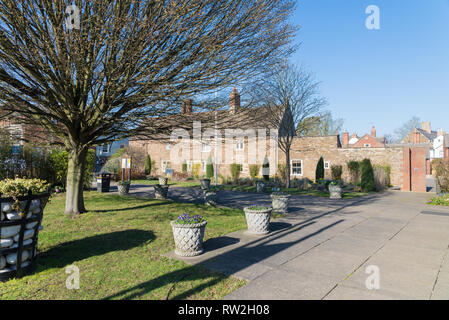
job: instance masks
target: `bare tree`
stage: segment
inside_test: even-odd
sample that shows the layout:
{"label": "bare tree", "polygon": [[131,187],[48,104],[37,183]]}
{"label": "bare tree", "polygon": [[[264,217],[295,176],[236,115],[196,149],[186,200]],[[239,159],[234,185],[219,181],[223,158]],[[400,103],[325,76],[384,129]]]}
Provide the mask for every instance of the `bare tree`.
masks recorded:
{"label": "bare tree", "polygon": [[411,132],[416,128],[420,128],[421,123],[421,119],[419,117],[413,116],[411,119],[404,123],[401,127],[397,128],[394,132],[394,142],[400,143],[403,139],[407,137],[407,135]]}
{"label": "bare tree", "polygon": [[[235,84],[259,74],[266,68],[291,52],[290,41],[296,29],[287,22],[295,5],[293,0],[169,0],[163,1],[135,0],[0,0],[0,103],[4,114],[16,114],[22,121],[42,126],[70,152],[65,213],[74,214],[85,212],[82,185],[87,151],[89,147],[136,134],[144,128],[147,134],[157,133],[159,129],[140,125],[142,120],[178,113],[180,100],[189,96],[207,94],[218,88]],[[77,6],[67,9],[73,3]]]}
{"label": "bare tree", "polygon": [[331,111],[324,111],[318,115],[309,117],[305,119],[305,123],[301,126],[304,128],[304,136],[323,136],[334,135],[338,132],[342,130],[345,120],[341,118],[334,118]]}
{"label": "bare tree", "polygon": [[313,75],[302,68],[298,68],[292,65],[283,64],[277,67],[272,75],[262,86],[259,83],[257,92],[259,97],[262,97],[263,102],[270,110],[269,114],[271,125],[279,130],[278,135],[278,140],[279,148],[285,153],[286,163],[286,187],[290,188],[290,153],[293,139],[298,136],[304,136],[315,126],[319,123],[321,109],[327,104],[327,100],[320,96],[319,87],[319,83],[315,80]]}

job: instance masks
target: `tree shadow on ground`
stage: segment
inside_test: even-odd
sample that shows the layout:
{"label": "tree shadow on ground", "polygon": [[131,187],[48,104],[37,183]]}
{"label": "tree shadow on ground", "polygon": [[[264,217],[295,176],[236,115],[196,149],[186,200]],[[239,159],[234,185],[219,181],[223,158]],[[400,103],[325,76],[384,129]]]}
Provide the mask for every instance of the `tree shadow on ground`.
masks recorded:
{"label": "tree shadow on ground", "polygon": [[[191,298],[196,294],[219,283],[229,276],[246,270],[251,266],[259,262],[273,257],[283,251],[320,234],[325,231],[334,227],[345,221],[343,209],[350,207],[355,207],[365,204],[374,203],[383,196],[378,194],[340,201],[306,196],[297,198],[293,206],[298,207],[305,203],[309,205],[311,203],[322,206],[323,210],[305,219],[303,213],[306,209],[288,216],[303,218],[293,225],[281,222],[273,222],[270,234],[253,240],[238,247],[206,260],[197,265],[189,266],[180,270],[167,273],[138,285],[118,292],[104,299],[138,299],[156,289],[168,286],[167,298],[177,300]],[[343,217],[340,219],[326,224],[317,230],[312,229],[299,239],[292,239],[292,234],[300,229],[307,230],[311,226],[316,224],[316,220],[330,216]],[[236,204],[240,202],[237,207],[241,207],[243,202],[254,204],[256,199],[260,202],[272,202],[266,195],[248,198],[248,194],[241,194],[233,195],[232,203]],[[237,239],[227,239],[221,245],[218,240],[211,239],[209,250],[219,249],[226,246],[235,244]],[[192,281],[204,281],[182,292],[175,293],[174,289],[178,283]],[[218,270],[213,272],[207,270]],[[272,242],[278,240],[276,244]],[[173,296],[169,297],[172,292]]]}
{"label": "tree shadow on ground", "polygon": [[[254,264],[270,257],[282,251],[341,223],[343,219],[323,227],[299,239],[294,240],[281,243],[272,244],[273,241],[284,237],[294,232],[315,224],[313,221],[298,225],[285,229],[288,224],[279,223],[275,231],[267,237],[260,237],[248,243],[202,262],[200,265],[195,265],[187,267],[183,269],[168,273],[107,297],[104,299],[138,299],[154,290],[172,284],[173,287],[178,283],[182,282],[203,280],[211,278],[210,280],[186,291],[171,297],[171,299],[177,300],[189,298],[205,289],[214,285],[225,279],[230,275],[245,269]],[[226,237],[228,241],[225,245],[218,245],[218,240],[212,240],[211,246],[222,247],[236,243],[236,239]],[[222,267],[218,269],[213,266],[218,264]],[[206,270],[220,270],[214,272]]]}
{"label": "tree shadow on ground", "polygon": [[129,207],[117,209],[113,208],[97,210],[89,210],[89,212],[96,213],[115,212],[129,211],[147,208],[157,206],[166,205],[172,203],[168,201],[164,201],[162,202],[152,203],[139,206]]}
{"label": "tree shadow on ground", "polygon": [[155,235],[150,231],[138,230],[130,230],[120,231],[104,234],[97,235],[67,242],[62,243],[39,254],[38,265],[38,272],[52,268],[61,268],[74,262],[116,251],[128,250],[155,240]]}

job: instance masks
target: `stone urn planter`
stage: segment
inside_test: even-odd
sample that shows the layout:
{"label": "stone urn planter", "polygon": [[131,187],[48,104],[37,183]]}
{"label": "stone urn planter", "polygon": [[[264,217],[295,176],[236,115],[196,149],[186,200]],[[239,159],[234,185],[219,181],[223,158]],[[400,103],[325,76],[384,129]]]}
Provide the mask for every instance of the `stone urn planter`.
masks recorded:
{"label": "stone urn planter", "polygon": [[291,195],[289,194],[277,192],[278,193],[272,193],[271,195],[273,212],[284,214],[288,213],[289,206],[289,202]]}
{"label": "stone urn planter", "polygon": [[207,223],[201,216],[190,217],[186,215],[179,216],[177,220],[171,222],[173,233],[175,245],[175,254],[185,257],[191,257],[200,255],[204,252],[203,245],[203,241],[205,230]]}
{"label": "stone urn planter", "polygon": [[329,185],[330,199],[341,199],[342,197],[342,188],[340,185],[336,184],[331,184]]}
{"label": "stone urn planter", "polygon": [[257,181],[256,184],[256,193],[264,193],[265,191],[265,184],[261,181]]}
{"label": "stone urn planter", "polygon": [[218,192],[220,191],[214,188],[212,188],[210,189],[204,190],[204,193],[203,193],[205,204],[213,206],[216,206],[218,202]]}
{"label": "stone urn planter", "polygon": [[29,192],[27,196],[11,197],[0,197],[0,281],[6,281],[13,278],[21,277],[34,271],[37,263],[37,249],[39,231],[42,229],[41,224],[44,209],[51,193],[47,192],[36,195]]}
{"label": "stone urn planter", "polygon": [[120,181],[122,182],[119,182],[117,186],[118,186],[118,191],[119,195],[125,195],[129,194],[130,186],[130,182],[126,182]]}
{"label": "stone urn planter", "polygon": [[211,181],[210,179],[202,179],[200,180],[201,186],[201,187],[203,190],[207,190],[210,189],[210,185]]}
{"label": "stone urn planter", "polygon": [[164,177],[159,177],[159,185],[164,186],[168,184],[168,178]]}
{"label": "stone urn planter", "polygon": [[167,199],[168,195],[168,191],[169,187],[168,185],[154,185],[155,194],[155,198],[158,199]]}
{"label": "stone urn planter", "polygon": [[260,235],[269,234],[269,228],[272,208],[268,207],[258,206],[251,206],[249,207],[245,207],[244,210],[246,218],[249,233]]}

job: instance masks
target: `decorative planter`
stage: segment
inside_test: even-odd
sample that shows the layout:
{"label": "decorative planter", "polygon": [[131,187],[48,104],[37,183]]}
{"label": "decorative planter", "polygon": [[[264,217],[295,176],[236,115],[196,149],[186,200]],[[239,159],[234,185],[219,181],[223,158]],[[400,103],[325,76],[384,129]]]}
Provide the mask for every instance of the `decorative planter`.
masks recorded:
{"label": "decorative planter", "polygon": [[218,202],[218,191],[212,190],[205,190],[204,193],[204,198],[205,204],[213,206],[216,206]]}
{"label": "decorative planter", "polygon": [[14,199],[10,198],[0,198],[0,262],[0,281],[4,281],[30,273],[35,270],[37,259],[37,247],[39,230],[41,229],[41,223],[44,209],[51,194],[47,193],[40,195],[31,195],[23,197],[18,197],[23,212],[28,213],[22,216],[13,207]]}
{"label": "decorative planter", "polygon": [[329,185],[330,199],[341,199],[342,197],[342,187],[338,185]]}
{"label": "decorative planter", "polygon": [[271,195],[273,212],[284,214],[288,213],[289,204],[289,200],[291,196],[290,194],[272,193]]}
{"label": "decorative planter", "polygon": [[164,186],[168,184],[168,178],[164,177],[159,177],[159,185]]}
{"label": "decorative planter", "polygon": [[167,199],[169,186],[167,185],[154,185],[155,194],[155,198],[158,199]]}
{"label": "decorative planter", "polygon": [[202,179],[200,180],[201,186],[201,188],[204,190],[208,190],[210,187],[211,180],[209,179]]}
{"label": "decorative planter", "polygon": [[123,183],[125,184],[119,183],[118,186],[118,193],[121,195],[125,195],[129,194],[130,187],[130,183]]}
{"label": "decorative planter", "polygon": [[175,253],[180,256],[191,257],[199,255],[204,252],[203,245],[203,241],[205,230],[207,223],[206,221],[200,223],[194,224],[179,224],[172,220],[171,225],[173,230],[173,234],[175,243]]}
{"label": "decorative planter", "polygon": [[260,207],[245,207],[244,210],[246,218],[248,229],[250,233],[261,235],[268,234],[269,232],[269,227],[272,208]]}
{"label": "decorative planter", "polygon": [[257,181],[256,184],[256,193],[264,193],[265,189],[265,184],[263,182],[259,181]]}

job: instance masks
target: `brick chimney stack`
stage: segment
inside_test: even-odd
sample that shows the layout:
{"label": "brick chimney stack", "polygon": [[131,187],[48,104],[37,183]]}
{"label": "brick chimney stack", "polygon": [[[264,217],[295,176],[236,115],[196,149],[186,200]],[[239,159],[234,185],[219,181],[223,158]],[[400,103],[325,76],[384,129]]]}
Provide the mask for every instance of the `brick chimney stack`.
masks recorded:
{"label": "brick chimney stack", "polygon": [[181,111],[182,114],[191,114],[192,112],[192,100],[190,99],[186,99],[182,101],[184,102],[183,103]]}
{"label": "brick chimney stack", "polygon": [[236,88],[234,87],[232,92],[230,96],[230,108],[229,108],[232,113],[234,113],[240,109],[240,96]]}
{"label": "brick chimney stack", "polygon": [[349,134],[346,130],[343,134],[343,146],[347,147],[349,144]]}
{"label": "brick chimney stack", "polygon": [[422,122],[421,127],[421,129],[427,132],[427,133],[431,133],[431,122]]}
{"label": "brick chimney stack", "polygon": [[376,129],[374,125],[371,130],[371,136],[376,137]]}

